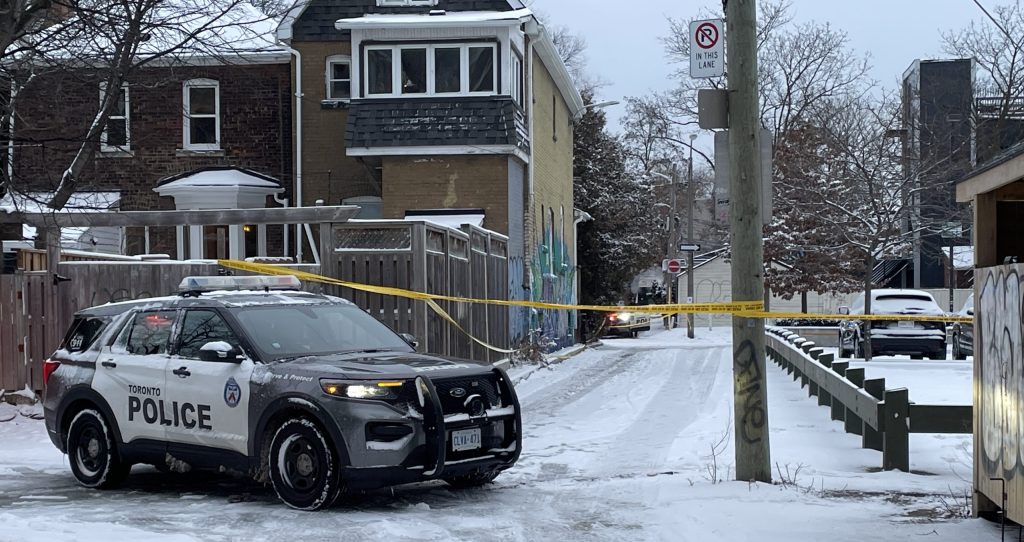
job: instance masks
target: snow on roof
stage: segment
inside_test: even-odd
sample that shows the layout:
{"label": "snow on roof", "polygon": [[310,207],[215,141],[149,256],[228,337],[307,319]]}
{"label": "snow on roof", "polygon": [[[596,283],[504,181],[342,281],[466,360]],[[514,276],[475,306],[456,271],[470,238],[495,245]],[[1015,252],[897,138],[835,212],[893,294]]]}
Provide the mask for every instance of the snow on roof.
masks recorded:
{"label": "snow on roof", "polygon": [[[953,251],[954,255],[954,265],[956,270],[969,270],[974,268],[974,246],[955,246]],[[945,256],[948,260],[950,252],[950,247],[943,247],[942,249]]]}
{"label": "snow on roof", "polygon": [[264,188],[279,192],[284,190],[280,182],[270,177],[248,170],[237,168],[212,167],[197,170],[187,173],[166,178],[160,181],[154,191],[162,192],[168,189],[194,188],[205,187],[241,187]]}
{"label": "snow on roof", "polygon": [[439,10],[431,14],[368,14],[361,17],[342,19],[336,21],[335,26],[337,30],[354,29],[385,28],[396,26],[407,28],[442,27],[457,25],[486,26],[508,26],[519,23],[524,19],[532,16],[533,12],[529,9],[521,9],[512,11],[472,11],[446,12]]}
{"label": "snow on roof", "polygon": [[[72,194],[64,208],[60,210],[52,210],[45,204],[53,197],[53,193],[43,192],[27,192],[25,193],[10,193],[0,198],[0,212],[12,213],[16,212],[27,213],[68,213],[106,211],[117,208],[120,198],[120,192],[77,192]],[[88,228],[69,227],[61,229],[62,243],[72,243],[79,240]],[[35,227],[23,225],[22,230],[22,235],[24,239],[30,240],[35,238],[37,233]]]}
{"label": "snow on roof", "polygon": [[417,215],[404,217],[406,221],[425,221],[453,229],[459,230],[463,224],[468,224],[482,228],[485,217],[485,214],[440,214],[436,215]]}

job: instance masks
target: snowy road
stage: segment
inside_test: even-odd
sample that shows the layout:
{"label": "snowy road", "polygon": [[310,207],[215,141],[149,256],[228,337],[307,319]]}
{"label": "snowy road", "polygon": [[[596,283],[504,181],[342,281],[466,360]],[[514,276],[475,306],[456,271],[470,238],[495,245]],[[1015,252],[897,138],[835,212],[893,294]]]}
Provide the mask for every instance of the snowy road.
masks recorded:
{"label": "snowy road", "polygon": [[[271,490],[226,477],[165,475],[137,466],[125,489],[105,492],[86,491],[75,484],[64,459],[50,444],[40,422],[24,419],[0,424],[0,540],[249,540],[455,540],[522,541],[629,540],[704,541],[899,540],[998,540],[998,529],[984,521],[939,519],[955,501],[948,491],[962,492],[970,475],[970,436],[923,437],[911,443],[913,467],[931,474],[875,473],[879,453],[859,449],[858,438],[847,435],[777,369],[769,367],[769,412],[772,428],[773,460],[800,488],[740,483],[712,483],[710,474],[717,463],[718,479],[731,479],[731,364],[727,330],[716,330],[688,343],[683,332],[653,332],[638,340],[612,340],[552,368],[517,372],[524,415],[524,451],[520,463],[487,488],[453,492],[438,482],[349,497],[327,513],[298,513],[277,502]],[[711,450],[724,441],[716,458]]]}

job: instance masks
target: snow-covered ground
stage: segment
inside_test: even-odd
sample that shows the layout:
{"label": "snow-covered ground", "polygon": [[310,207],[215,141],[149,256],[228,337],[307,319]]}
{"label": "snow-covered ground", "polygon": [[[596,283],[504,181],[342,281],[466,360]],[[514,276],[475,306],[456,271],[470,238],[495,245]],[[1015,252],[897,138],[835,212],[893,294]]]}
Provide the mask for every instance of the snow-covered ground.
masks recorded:
{"label": "snow-covered ground", "polygon": [[[138,466],[123,490],[96,492],[77,487],[64,459],[51,445],[40,422],[20,416],[0,425],[0,541],[119,540],[486,540],[490,541],[591,540],[627,541],[869,541],[880,540],[983,541],[999,539],[999,527],[981,520],[947,519],[947,511],[962,503],[970,475],[970,436],[915,436],[910,454],[914,469],[928,474],[878,472],[880,453],[860,449],[859,437],[850,435],[778,368],[770,364],[767,371],[773,464],[789,485],[730,482],[733,467],[731,427],[732,369],[728,329],[699,330],[697,340],[687,341],[684,330],[653,331],[638,339],[612,339],[548,369],[513,369],[524,410],[524,451],[520,463],[487,488],[453,492],[440,483],[422,484],[349,497],[331,510],[319,513],[298,513],[277,502],[271,489],[230,478],[211,475],[166,475]],[[919,364],[904,370],[925,374],[931,365]],[[909,382],[913,399],[917,380]],[[970,378],[958,384],[970,389]]]}

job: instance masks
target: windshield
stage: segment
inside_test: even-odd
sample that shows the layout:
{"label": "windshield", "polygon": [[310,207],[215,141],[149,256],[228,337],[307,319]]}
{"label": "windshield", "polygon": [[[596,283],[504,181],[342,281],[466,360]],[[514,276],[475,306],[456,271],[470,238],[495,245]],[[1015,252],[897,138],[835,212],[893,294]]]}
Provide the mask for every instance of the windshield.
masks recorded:
{"label": "windshield", "polygon": [[876,314],[893,313],[897,314],[907,312],[914,313],[933,314],[937,315],[943,313],[932,297],[926,296],[910,294],[897,294],[893,295],[881,295],[876,298],[871,311]]}
{"label": "windshield", "polygon": [[373,350],[411,352],[412,348],[400,337],[387,327],[353,305],[273,305],[234,309],[234,314],[256,348],[262,351],[271,359],[291,358],[304,356]]}

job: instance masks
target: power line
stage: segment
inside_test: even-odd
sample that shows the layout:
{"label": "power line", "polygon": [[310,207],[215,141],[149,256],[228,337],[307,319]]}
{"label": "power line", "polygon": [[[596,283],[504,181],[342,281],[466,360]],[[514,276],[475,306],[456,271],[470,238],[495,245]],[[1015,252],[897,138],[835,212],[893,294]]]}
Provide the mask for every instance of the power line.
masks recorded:
{"label": "power line", "polygon": [[1016,42],[1012,35],[1004,28],[1000,22],[996,20],[986,8],[981,4],[979,0],[972,0],[982,11],[988,18],[1007,38],[1010,42],[1014,44],[1016,49]]}

